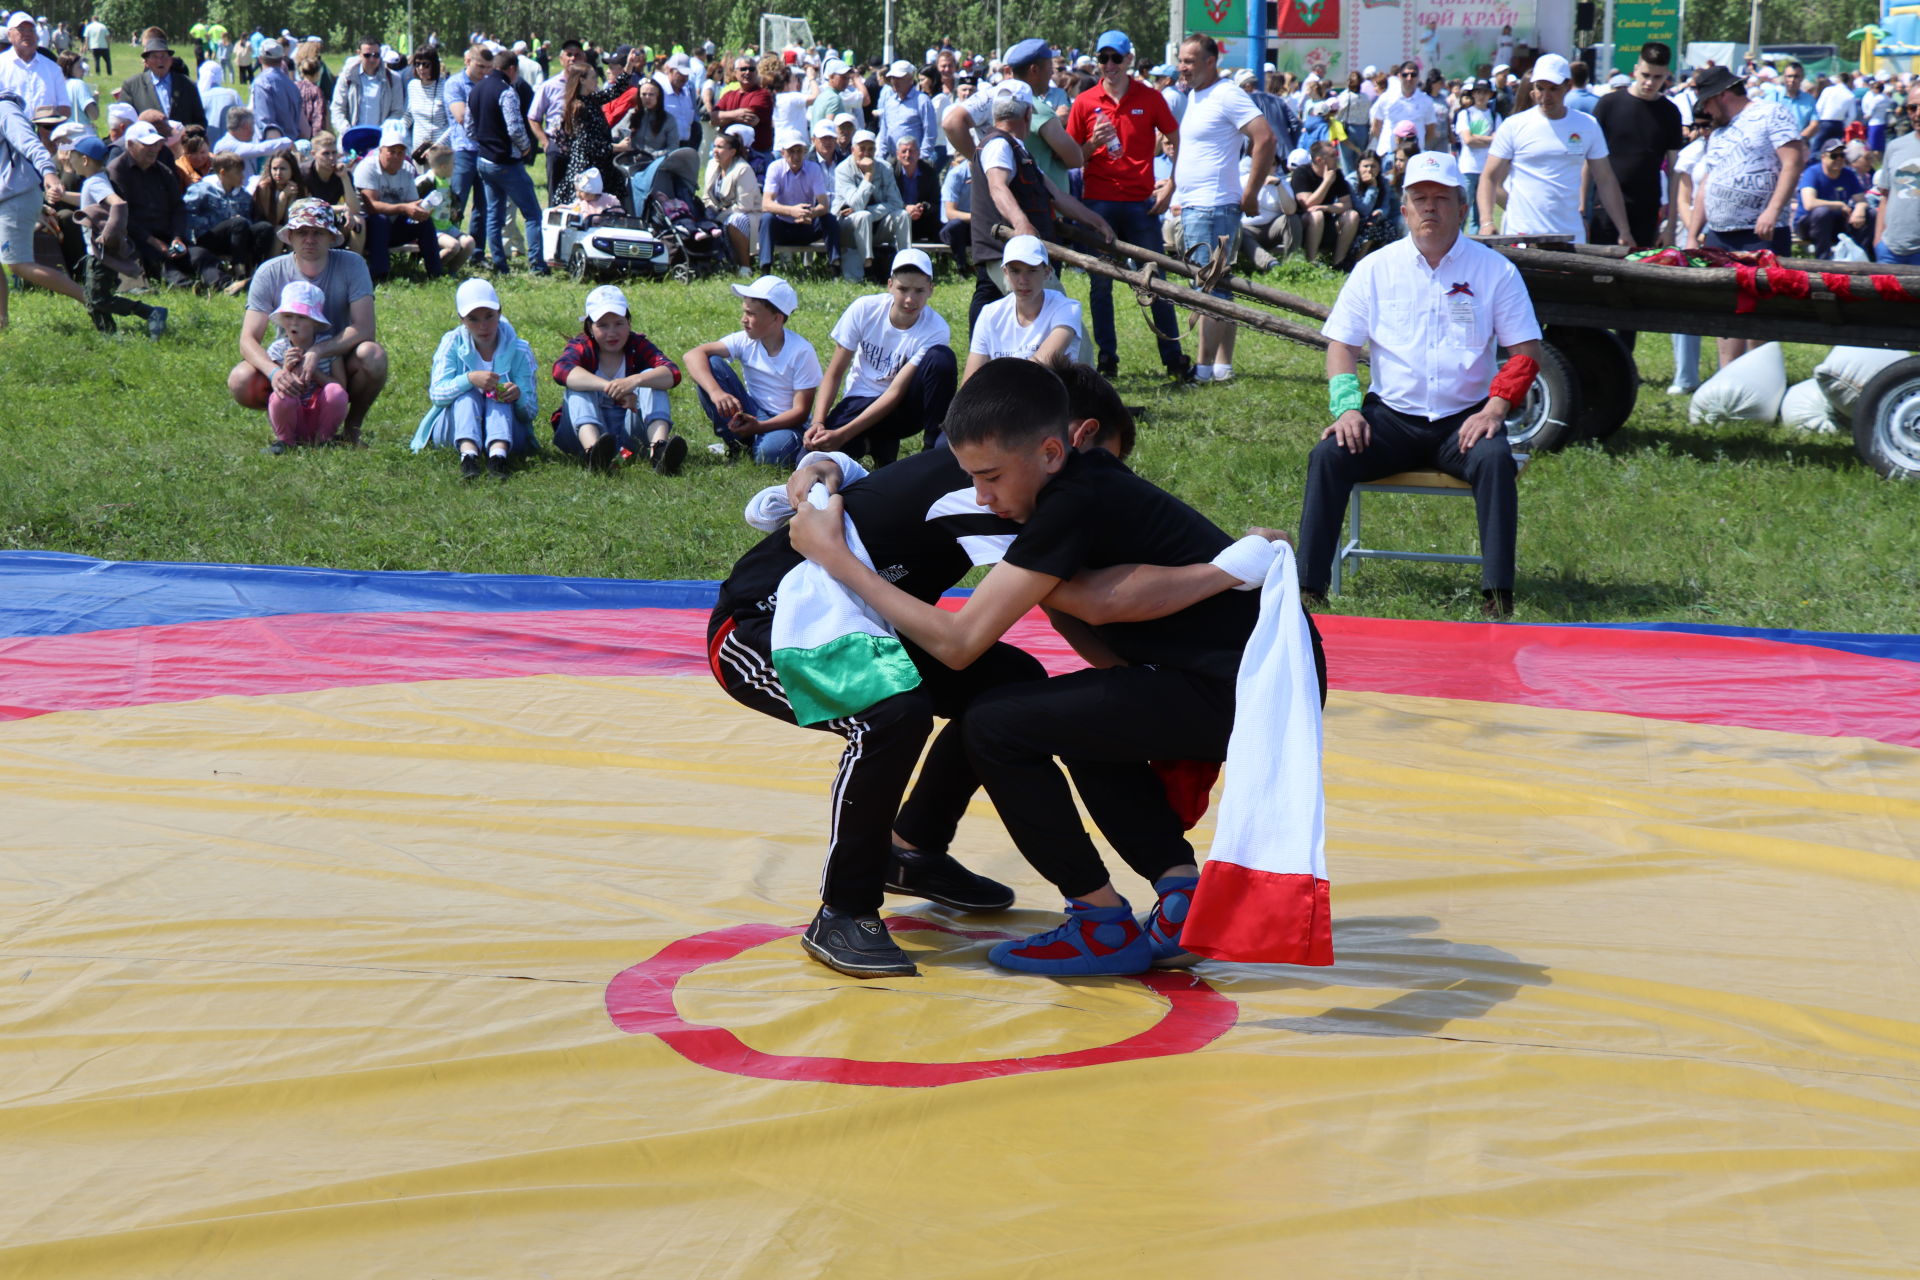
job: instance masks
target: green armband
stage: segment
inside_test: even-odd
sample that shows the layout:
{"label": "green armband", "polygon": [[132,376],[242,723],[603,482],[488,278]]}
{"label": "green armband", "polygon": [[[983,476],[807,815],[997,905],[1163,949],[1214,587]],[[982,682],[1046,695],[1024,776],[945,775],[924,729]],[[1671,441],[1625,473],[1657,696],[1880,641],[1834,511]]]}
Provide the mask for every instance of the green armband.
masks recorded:
{"label": "green armband", "polygon": [[1363,398],[1357,373],[1345,373],[1332,376],[1329,383],[1329,412],[1336,417],[1347,411],[1357,411],[1362,408]]}

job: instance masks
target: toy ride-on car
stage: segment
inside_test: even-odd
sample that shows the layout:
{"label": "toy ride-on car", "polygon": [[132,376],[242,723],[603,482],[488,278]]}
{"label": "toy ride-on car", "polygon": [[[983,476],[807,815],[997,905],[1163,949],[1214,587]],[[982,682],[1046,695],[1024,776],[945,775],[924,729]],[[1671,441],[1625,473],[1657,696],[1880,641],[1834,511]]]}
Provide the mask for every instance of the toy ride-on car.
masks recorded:
{"label": "toy ride-on car", "polygon": [[547,209],[542,229],[543,250],[549,262],[559,261],[576,281],[601,276],[630,275],[663,276],[669,272],[669,246],[650,230],[645,219],[615,212],[585,216],[562,207]]}

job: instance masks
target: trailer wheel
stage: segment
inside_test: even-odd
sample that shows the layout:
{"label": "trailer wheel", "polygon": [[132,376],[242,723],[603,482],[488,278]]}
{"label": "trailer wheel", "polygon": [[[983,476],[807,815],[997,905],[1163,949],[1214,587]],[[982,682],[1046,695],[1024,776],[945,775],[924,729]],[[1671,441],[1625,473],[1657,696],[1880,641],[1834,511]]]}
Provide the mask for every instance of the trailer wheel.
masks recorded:
{"label": "trailer wheel", "polygon": [[1556,346],[1543,342],[1539,372],[1524,402],[1508,415],[1506,423],[1510,445],[1518,451],[1536,453],[1556,450],[1578,438],[1573,422],[1579,385],[1572,365]]}
{"label": "trailer wheel", "polygon": [[1640,380],[1632,353],[1616,333],[1606,329],[1556,325],[1545,328],[1544,337],[1570,362],[1576,377],[1577,399],[1573,423],[1576,439],[1604,439],[1619,430],[1631,416],[1637,400]]}
{"label": "trailer wheel", "polygon": [[1920,480],[1920,357],[1910,356],[1887,366],[1865,384],[1856,404],[1853,419],[1854,444],[1859,455],[1883,477]]}

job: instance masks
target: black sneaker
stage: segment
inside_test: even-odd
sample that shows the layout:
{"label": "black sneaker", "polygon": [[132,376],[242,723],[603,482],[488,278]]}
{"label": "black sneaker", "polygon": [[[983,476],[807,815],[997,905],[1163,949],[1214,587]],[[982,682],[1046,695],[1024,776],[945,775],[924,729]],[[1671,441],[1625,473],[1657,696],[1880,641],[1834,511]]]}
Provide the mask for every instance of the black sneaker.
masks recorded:
{"label": "black sneaker", "polygon": [[460,461],[460,474],[463,480],[471,481],[477,479],[482,473],[483,465],[479,453],[462,453]]}
{"label": "black sneaker", "polygon": [[1179,362],[1167,364],[1166,369],[1169,376],[1174,379],[1177,384],[1190,384],[1196,381],[1196,364],[1192,357],[1181,355]]}
{"label": "black sneaker", "polygon": [[918,976],[917,966],[892,940],[889,931],[877,915],[850,915],[822,905],[801,939],[801,946],[819,962],[842,973],[857,977]]}
{"label": "black sneaker", "polygon": [[613,470],[618,451],[618,441],[610,434],[602,434],[586,452],[585,461],[589,470],[597,473],[608,474]]}
{"label": "black sneaker", "polygon": [[1099,374],[1104,377],[1110,379],[1118,375],[1119,369],[1119,364],[1117,356],[1103,356],[1099,358],[1096,368]]}
{"label": "black sneaker", "polygon": [[684,439],[676,435],[654,443],[650,446],[651,464],[656,474],[671,476],[679,473],[687,455],[688,447]]}
{"label": "black sneaker", "polygon": [[895,844],[885,889],[889,893],[919,897],[959,911],[984,912],[1004,910],[1015,902],[1015,893],[1009,887],[970,871],[948,854],[904,849]]}
{"label": "black sneaker", "polygon": [[160,337],[167,331],[168,309],[164,307],[153,307],[146,318],[147,331],[150,337],[156,339]]}
{"label": "black sneaker", "polygon": [[508,476],[508,457],[503,454],[489,454],[486,465],[490,479],[497,481],[505,481]]}
{"label": "black sneaker", "polygon": [[276,440],[271,442],[262,449],[263,453],[273,456],[280,456],[286,453],[289,447],[286,443]]}

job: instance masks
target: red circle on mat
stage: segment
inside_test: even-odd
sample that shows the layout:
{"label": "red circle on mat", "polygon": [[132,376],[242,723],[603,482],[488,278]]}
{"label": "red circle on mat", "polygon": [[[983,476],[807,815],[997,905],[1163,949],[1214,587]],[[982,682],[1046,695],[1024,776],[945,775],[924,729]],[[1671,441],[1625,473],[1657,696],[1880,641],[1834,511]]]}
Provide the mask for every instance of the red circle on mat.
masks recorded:
{"label": "red circle on mat", "polygon": [[[1153,1027],[1114,1044],[1052,1055],[943,1063],[880,1061],[771,1054],[754,1050],[727,1029],[688,1023],[677,1014],[673,996],[680,981],[701,968],[733,958],[757,946],[804,932],[804,928],[748,923],[675,941],[652,958],[623,971],[607,986],[606,1006],[614,1025],[631,1034],[654,1034],[689,1061],[719,1071],[753,1078],[891,1087],[930,1087],[976,1080],[1191,1053],[1209,1045],[1236,1022],[1237,1004],[1188,972],[1150,971],[1133,978],[1169,1002],[1169,1008]],[[1003,939],[1013,936],[993,931],[967,931],[917,917],[892,917],[886,922],[894,933],[929,930],[975,939]]]}

